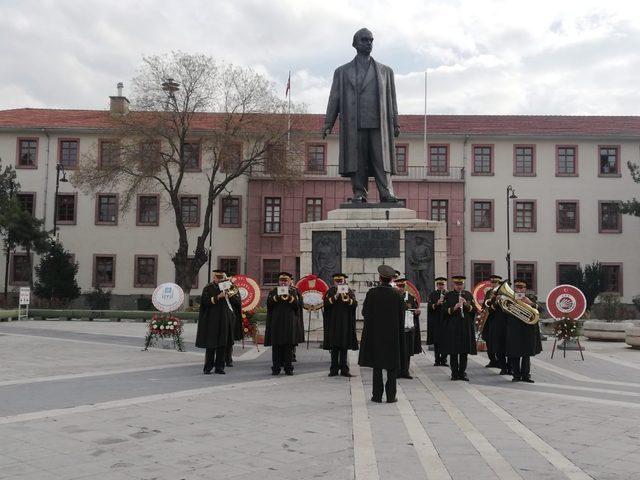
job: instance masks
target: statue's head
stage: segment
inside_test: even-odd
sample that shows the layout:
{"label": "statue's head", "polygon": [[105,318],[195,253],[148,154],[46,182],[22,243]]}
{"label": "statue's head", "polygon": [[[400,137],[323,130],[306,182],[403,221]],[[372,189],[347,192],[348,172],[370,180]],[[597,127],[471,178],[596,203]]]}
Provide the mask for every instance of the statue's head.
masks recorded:
{"label": "statue's head", "polygon": [[371,31],[363,27],[354,34],[353,39],[352,46],[356,49],[359,54],[365,55],[369,55],[372,50],[373,39],[373,35]]}

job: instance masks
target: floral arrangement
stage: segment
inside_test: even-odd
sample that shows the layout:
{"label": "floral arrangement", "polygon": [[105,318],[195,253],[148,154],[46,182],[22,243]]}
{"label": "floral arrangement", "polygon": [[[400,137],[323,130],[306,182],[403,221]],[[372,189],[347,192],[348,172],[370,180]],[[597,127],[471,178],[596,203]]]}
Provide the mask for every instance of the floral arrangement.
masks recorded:
{"label": "floral arrangement", "polygon": [[571,340],[577,338],[579,334],[579,326],[578,321],[567,317],[564,317],[554,323],[554,335],[557,339],[565,341]]}
{"label": "floral arrangement", "polygon": [[243,334],[245,338],[251,338],[257,344],[257,339],[258,331],[257,324],[253,318],[255,311],[250,311],[244,312],[243,310],[242,315],[242,328]]}
{"label": "floral arrangement", "polygon": [[171,315],[164,315],[154,314],[148,324],[148,331],[145,338],[145,346],[144,350],[147,350],[149,346],[153,346],[159,339],[172,338],[174,347],[179,351],[184,351],[184,345],[182,337],[183,325],[182,321],[178,317]]}

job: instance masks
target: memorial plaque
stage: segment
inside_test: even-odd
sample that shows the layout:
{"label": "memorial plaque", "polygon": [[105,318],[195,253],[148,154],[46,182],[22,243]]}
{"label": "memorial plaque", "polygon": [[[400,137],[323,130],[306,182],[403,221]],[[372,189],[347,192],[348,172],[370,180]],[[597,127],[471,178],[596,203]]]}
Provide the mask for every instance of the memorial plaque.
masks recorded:
{"label": "memorial plaque", "polygon": [[426,301],[428,292],[432,290],[434,282],[434,232],[426,230],[420,231],[413,231],[407,230],[405,233],[405,270],[406,278],[415,285],[423,300]]}
{"label": "memorial plaque", "polygon": [[347,257],[352,258],[396,258],[400,257],[400,234],[399,230],[379,229],[372,229],[370,230],[347,230],[346,245],[347,243]]}
{"label": "memorial plaque", "polygon": [[341,232],[331,231],[312,231],[312,272],[323,280],[329,285],[333,284],[332,275],[340,272],[342,267],[341,262],[342,253],[341,246]]}

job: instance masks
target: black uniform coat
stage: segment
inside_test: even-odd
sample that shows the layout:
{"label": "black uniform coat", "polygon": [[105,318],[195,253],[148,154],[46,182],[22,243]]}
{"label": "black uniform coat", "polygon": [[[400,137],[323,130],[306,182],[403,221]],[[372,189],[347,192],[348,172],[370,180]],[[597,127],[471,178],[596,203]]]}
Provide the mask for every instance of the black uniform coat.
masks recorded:
{"label": "black uniform coat", "polygon": [[[212,283],[204,287],[201,297],[195,346],[199,348],[212,348],[223,347],[233,345],[234,338],[235,316],[234,312],[230,309],[224,298],[220,299],[215,298],[221,291],[216,283]],[[234,295],[228,299],[233,308],[234,303],[240,303],[239,295]]]}
{"label": "black uniform coat", "polygon": [[236,294],[229,298],[233,308],[235,316],[235,320],[233,332],[233,336],[234,340],[242,340],[244,336],[242,318],[242,307],[240,295],[236,288]]}
{"label": "black uniform coat", "polygon": [[271,290],[267,297],[267,313],[264,346],[293,345],[297,345],[299,341],[300,328],[299,325],[301,305],[301,299],[294,287],[289,287],[289,293],[286,298],[277,295],[277,287]]}
{"label": "black uniform coat", "polygon": [[398,290],[387,284],[382,284],[369,290],[364,301],[362,310],[364,322],[361,340],[358,365],[389,370],[400,369],[400,346],[401,336],[404,331],[404,316],[405,306],[403,296]]}
{"label": "black uniform coat", "polygon": [[[439,305],[437,303],[440,297],[440,291],[435,290],[431,292],[427,298],[427,345],[440,345],[442,342],[442,334],[444,327],[444,314],[446,309],[443,302],[443,304]],[[447,292],[443,292],[444,295]]]}
{"label": "black uniform coat", "polygon": [[[512,357],[534,356],[542,351],[542,345],[540,336],[539,323],[531,325],[525,323],[511,315],[505,314],[507,322],[506,335],[506,350],[507,356]],[[528,298],[534,302],[533,306],[537,309],[536,297],[532,295],[527,295]]]}
{"label": "black uniform coat", "polygon": [[297,343],[304,343],[305,339],[304,314],[303,316],[304,310],[303,306],[304,304],[303,299],[301,294],[298,289],[292,286],[293,287],[289,287],[294,289],[298,299],[297,320]]}
{"label": "black uniform coat", "polygon": [[503,355],[506,354],[507,332],[508,315],[499,307],[494,298],[486,302],[487,308],[489,308],[490,313],[487,319],[488,327],[485,323],[485,328],[482,333],[482,337],[487,343],[491,345],[491,349],[497,354]]}
{"label": "black uniform coat", "polygon": [[[420,314],[413,314],[413,328],[408,331],[405,327],[404,330],[405,342],[403,342],[403,354],[411,356],[422,352],[420,330]],[[406,309],[419,309],[420,306],[416,298],[410,292],[405,292],[403,295]]]}
{"label": "black uniform coat", "polygon": [[451,354],[477,354],[475,334],[475,303],[470,292],[463,290],[461,294],[467,302],[464,307],[464,319],[460,310],[453,310],[459,299],[459,293],[451,290],[446,294],[444,303],[445,307],[443,336],[442,340],[442,353]]}
{"label": "black uniform coat", "polygon": [[349,288],[348,298],[346,302],[342,300],[342,295],[338,295],[337,300],[335,297],[338,287],[332,286],[327,292],[324,299],[323,321],[324,329],[323,349],[327,350],[336,349],[344,350],[345,349],[358,350],[358,344],[356,334],[356,312],[357,302],[354,291]]}

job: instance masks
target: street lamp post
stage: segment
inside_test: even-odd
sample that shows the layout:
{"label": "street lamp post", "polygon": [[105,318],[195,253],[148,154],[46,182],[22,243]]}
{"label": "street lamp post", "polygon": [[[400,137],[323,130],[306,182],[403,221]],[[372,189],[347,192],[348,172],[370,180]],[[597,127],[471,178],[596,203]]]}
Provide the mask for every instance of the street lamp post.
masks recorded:
{"label": "street lamp post", "polygon": [[[66,172],[62,164],[58,163],[56,166],[56,178],[55,193],[54,204],[53,227],[53,234],[55,238],[57,235],[57,222],[58,208],[58,204],[59,182],[67,183]],[[59,176],[62,171],[62,178]]]}
{"label": "street lamp post", "polygon": [[510,239],[510,200],[517,198],[513,185],[508,185],[506,191],[506,199],[507,203],[506,207],[507,217],[506,221],[507,226],[506,230],[507,236],[507,252],[506,256],[507,268],[507,279],[510,284],[511,282],[511,262]]}

